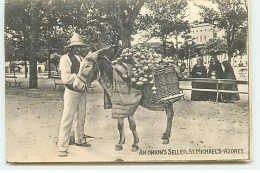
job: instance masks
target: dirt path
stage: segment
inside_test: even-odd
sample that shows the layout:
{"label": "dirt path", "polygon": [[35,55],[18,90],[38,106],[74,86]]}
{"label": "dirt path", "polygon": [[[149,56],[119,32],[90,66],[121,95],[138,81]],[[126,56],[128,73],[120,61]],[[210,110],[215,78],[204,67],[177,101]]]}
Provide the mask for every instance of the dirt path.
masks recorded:
{"label": "dirt path", "polygon": [[[163,145],[160,138],[164,131],[166,126],[166,117],[164,112],[149,111],[141,107],[139,107],[135,115],[137,124],[137,129],[140,140],[140,148],[142,152],[130,152],[133,138],[128,126],[128,122],[125,120],[126,142],[123,151],[115,151],[114,147],[118,140],[117,121],[110,118],[111,112],[103,109],[103,94],[102,89],[97,83],[93,93],[90,92],[87,99],[87,116],[86,120],[85,133],[95,138],[87,138],[92,145],[92,148],[83,148],[72,145],[69,148],[69,156],[65,158],[61,158],[57,157],[57,150],[56,146],[58,131],[63,105],[62,91],[57,90],[53,92],[53,81],[50,79],[40,79],[39,84],[40,88],[36,90],[31,90],[27,89],[26,80],[24,79],[22,88],[10,87],[6,88],[6,122],[7,144],[7,157],[9,162],[66,162],[70,161],[81,162],[87,161],[91,162],[96,161],[136,161],[171,160],[175,161],[182,160],[214,160],[219,159],[228,160],[233,158],[242,159],[248,159],[249,123],[249,107],[245,96],[240,102],[226,104],[210,102],[192,102],[188,99],[182,100],[174,105],[175,116],[173,121],[172,134],[169,145]],[[222,154],[201,154],[200,152],[210,151],[208,149],[223,149]],[[235,149],[239,149],[240,154],[234,153]],[[197,153],[188,153],[197,150]],[[185,98],[189,97],[187,92]],[[233,153],[229,150],[224,149],[232,149]],[[187,154],[183,154],[184,150]]]}

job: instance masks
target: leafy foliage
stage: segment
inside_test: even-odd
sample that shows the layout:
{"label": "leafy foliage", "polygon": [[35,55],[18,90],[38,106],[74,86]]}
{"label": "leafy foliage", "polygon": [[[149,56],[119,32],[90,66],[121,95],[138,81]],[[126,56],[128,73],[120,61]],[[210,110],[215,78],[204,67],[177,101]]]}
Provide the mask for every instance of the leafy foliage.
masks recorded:
{"label": "leafy foliage", "polygon": [[209,55],[220,55],[226,53],[227,49],[227,46],[225,42],[222,41],[224,40],[218,39],[210,39],[210,40],[206,42],[202,50],[203,51]]}
{"label": "leafy foliage", "polygon": [[[68,40],[74,32],[76,32],[84,36],[84,42],[94,50],[103,44],[111,44],[115,45],[115,49],[114,54],[118,53],[119,41],[122,40],[124,46],[127,47],[131,46],[130,44],[134,21],[144,3],[144,0],[127,0],[129,1],[113,0],[110,1],[104,0],[25,0],[6,0],[5,5],[5,31],[9,38],[11,38],[15,35],[20,35],[19,44],[19,50],[24,50],[23,58],[25,61],[28,55],[30,63],[30,87],[37,88],[37,61],[41,61],[43,62],[50,59],[51,54],[55,53],[64,54],[64,46],[68,44]],[[11,45],[13,41],[6,42],[9,48],[14,52]],[[11,51],[7,50],[7,54],[9,57]]]}
{"label": "leafy foliage", "polygon": [[218,9],[219,10],[214,10],[213,8],[209,8],[204,6],[200,6],[203,10],[201,14],[205,21],[206,22],[213,24],[217,27],[224,30],[226,34],[226,40],[228,52],[229,61],[231,61],[231,58],[234,51],[235,51],[234,46],[237,37],[239,36],[238,33],[242,28],[247,27],[248,16],[247,7],[246,1],[238,0],[212,0],[213,3],[217,5]]}
{"label": "leafy foliage", "polygon": [[176,47],[178,50],[177,42],[178,44],[178,36],[183,33],[188,33],[189,31],[189,25],[188,21],[185,20],[186,14],[187,1],[185,0],[174,0],[176,1],[168,0],[151,0],[146,3],[145,6],[149,11],[148,13],[144,15],[140,15],[137,25],[138,29],[143,29],[147,30],[150,34],[150,37],[160,37],[163,43],[163,51],[165,56],[166,54],[166,40],[170,38],[171,36],[175,36],[176,42]]}

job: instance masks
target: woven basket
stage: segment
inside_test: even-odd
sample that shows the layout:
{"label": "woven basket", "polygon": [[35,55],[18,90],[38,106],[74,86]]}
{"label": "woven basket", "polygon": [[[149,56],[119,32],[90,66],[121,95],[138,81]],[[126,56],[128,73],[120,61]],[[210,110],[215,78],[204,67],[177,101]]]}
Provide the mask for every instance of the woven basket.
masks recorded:
{"label": "woven basket", "polygon": [[156,90],[156,94],[153,93],[152,90],[153,85],[145,85],[142,89],[142,93],[145,100],[148,104],[163,104],[172,103],[180,100],[183,95],[183,94],[180,93],[179,86],[179,81],[178,76],[174,68],[172,67],[160,67],[160,68],[154,70],[154,79]]}

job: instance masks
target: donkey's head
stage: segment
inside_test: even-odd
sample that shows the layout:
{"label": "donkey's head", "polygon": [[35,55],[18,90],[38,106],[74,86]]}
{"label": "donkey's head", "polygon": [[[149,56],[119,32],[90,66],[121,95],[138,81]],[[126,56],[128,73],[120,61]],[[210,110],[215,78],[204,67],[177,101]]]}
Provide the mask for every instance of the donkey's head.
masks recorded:
{"label": "donkey's head", "polygon": [[86,85],[90,85],[96,78],[95,79],[98,70],[97,65],[97,60],[99,55],[110,48],[111,47],[106,47],[95,52],[91,52],[81,61],[79,71],[75,80],[73,84],[73,87],[78,91],[82,92],[86,89]]}

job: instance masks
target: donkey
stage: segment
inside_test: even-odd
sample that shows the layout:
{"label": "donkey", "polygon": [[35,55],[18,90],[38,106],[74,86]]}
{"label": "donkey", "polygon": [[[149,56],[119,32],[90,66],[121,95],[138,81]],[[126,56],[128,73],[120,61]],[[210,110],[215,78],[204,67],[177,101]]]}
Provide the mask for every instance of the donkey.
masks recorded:
{"label": "donkey", "polygon": [[[108,96],[108,100],[112,102],[112,114],[113,118],[118,119],[119,141],[116,145],[115,150],[119,151],[123,149],[123,144],[125,143],[124,122],[124,118],[128,117],[129,126],[132,132],[134,140],[131,150],[134,152],[139,150],[139,138],[137,133],[135,120],[134,118],[134,114],[136,110],[141,103],[142,93],[138,90],[128,85],[122,80],[120,80],[120,73],[127,73],[127,69],[123,68],[119,65],[115,67],[111,66],[111,61],[105,56],[98,56],[103,52],[110,48],[104,48],[100,50],[93,53],[89,53],[83,60],[80,65],[79,72],[76,79],[73,84],[74,88],[80,91],[85,89],[86,84],[89,84],[96,78],[92,76],[98,70],[99,75],[98,80],[104,90],[106,96]],[[172,123],[174,114],[173,107],[173,103],[167,103],[169,104],[164,104],[162,108],[166,111],[167,119],[167,124],[166,129],[162,136],[163,144],[168,144],[171,133]],[[123,88],[127,88],[128,92],[124,91],[124,95],[120,95],[121,100],[115,99],[115,85],[119,83],[124,84]],[[124,102],[128,98],[129,98],[126,104],[126,108],[130,111],[126,112],[122,112],[122,114],[127,114],[127,116],[120,116],[121,111],[113,111],[113,109],[118,110],[123,104],[119,103],[120,101]],[[119,79],[118,83],[115,84],[115,78]],[[119,115],[116,117],[113,116],[115,114]],[[117,92],[121,94],[119,89]]]}

